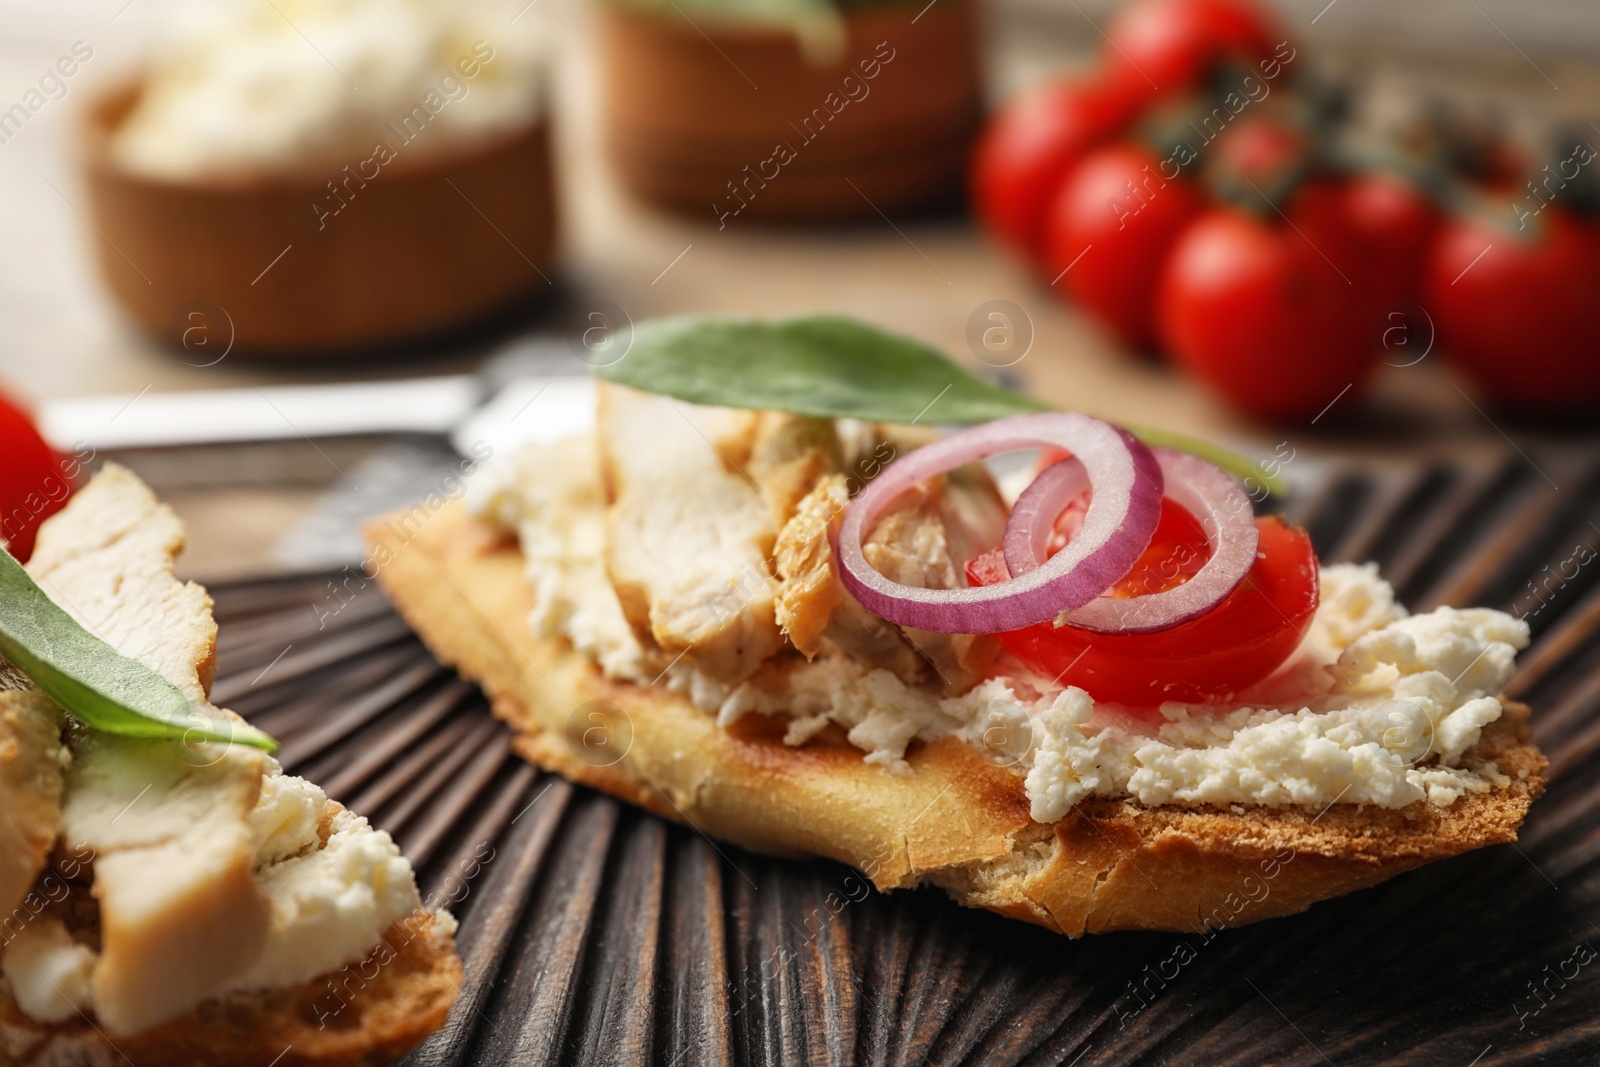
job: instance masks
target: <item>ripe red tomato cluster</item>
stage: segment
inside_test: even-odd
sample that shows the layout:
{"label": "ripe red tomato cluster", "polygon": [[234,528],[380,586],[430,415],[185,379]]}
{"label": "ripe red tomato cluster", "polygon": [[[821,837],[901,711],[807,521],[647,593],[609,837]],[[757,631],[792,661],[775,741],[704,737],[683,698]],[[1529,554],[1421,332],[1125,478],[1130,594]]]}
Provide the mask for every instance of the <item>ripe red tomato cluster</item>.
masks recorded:
{"label": "ripe red tomato cluster", "polygon": [[1600,330],[1600,303],[1589,296],[1600,279],[1600,228],[1574,216],[1554,192],[1595,155],[1579,153],[1536,186],[1517,187],[1520,157],[1503,143],[1479,144],[1480,172],[1467,174],[1436,157],[1406,174],[1356,166],[1335,151],[1338,118],[1297,87],[1297,50],[1271,14],[1249,0],[1133,0],[1107,28],[1101,68],[1090,78],[1048,86],[1002,108],[981,138],[971,167],[974,206],[986,227],[1036,265],[1042,278],[1132,350],[1157,350],[1245,413],[1277,422],[1310,419],[1365,382],[1382,356],[1399,366],[1412,361],[1436,330],[1439,350],[1495,404],[1536,411],[1577,410],[1600,400],[1600,364],[1587,340]]}

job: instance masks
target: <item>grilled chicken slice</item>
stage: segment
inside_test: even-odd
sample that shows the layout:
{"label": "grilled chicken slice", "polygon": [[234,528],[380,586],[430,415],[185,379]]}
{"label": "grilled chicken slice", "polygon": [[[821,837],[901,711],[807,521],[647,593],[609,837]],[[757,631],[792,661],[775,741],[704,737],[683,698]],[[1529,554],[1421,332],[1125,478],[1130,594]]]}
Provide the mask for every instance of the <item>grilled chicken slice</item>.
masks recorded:
{"label": "grilled chicken slice", "polygon": [[772,515],[774,529],[779,530],[794,517],[802,501],[817,488],[824,478],[841,470],[843,462],[839,437],[831,420],[767,411],[758,414],[747,472],[756,484]]}
{"label": "grilled chicken slice", "polygon": [[[21,905],[59,835],[64,756],[59,713],[53,702],[36,690],[0,688],[0,917],[8,917]],[[0,685],[9,684],[9,672],[0,672]]]}
{"label": "grilled chicken slice", "polygon": [[877,472],[863,468],[858,457],[851,476],[841,472],[844,459],[840,434],[832,421],[765,411],[759,424],[750,470],[771,508],[779,533],[774,552],[774,570],[779,580],[776,607],[777,621],[792,645],[810,659],[821,649],[825,636],[861,661],[888,668],[911,684],[922,680],[931,672],[894,626],[868,612],[845,591],[835,571],[830,534],[849,501],[850,486]]}
{"label": "grilled chicken slice", "polygon": [[[951,589],[965,586],[964,566],[970,558],[1001,543],[1006,515],[1004,502],[984,469],[968,466],[902,495],[876,524],[863,543],[863,552],[870,565],[897,583],[922,588]],[[991,635],[952,635],[905,628],[901,631],[936,672],[948,693],[963,693],[979,681],[998,653],[998,641]]]}
{"label": "grilled chicken slice", "polygon": [[696,666],[727,682],[741,680],[781,647],[782,637],[774,614],[775,583],[768,568],[776,532],[769,505],[739,460],[752,456],[759,417],[756,413],[703,407],[610,385],[601,385],[596,439],[607,500],[607,569],[625,615],[640,637],[672,655],[682,653]]}
{"label": "grilled chicken slice", "polygon": [[848,502],[847,478],[842,474],[828,475],[799,505],[794,516],[780,531],[775,552],[776,568],[781,582],[777,602],[777,618],[790,642],[810,659],[830,643],[848,653],[856,661],[889,669],[909,685],[924,682],[932,673],[921,656],[895,626],[865,610],[844,588],[838,575],[831,536]]}
{"label": "grilled chicken slice", "polygon": [[[180,1014],[208,995],[258,954],[269,930],[269,905],[254,878],[257,833],[251,820],[270,760],[263,753],[241,747],[116,737],[73,726],[66,734],[73,755],[66,773],[62,844],[71,851],[94,856],[94,894],[100,904],[101,955],[92,980],[98,1021],[113,1034],[137,1032]],[[182,526],[142,483],[123,468],[108,466],[44,527],[28,571],[54,600],[122,653],[155,668],[184,693],[197,713],[226,723],[234,717],[208,703],[205,690],[214,662],[215,625],[205,590],[173,578],[173,556],[182,545]]]}
{"label": "grilled chicken slice", "polygon": [[[863,609],[840,584],[830,537],[852,494],[898,456],[932,440],[934,433],[918,428],[841,422],[837,431],[848,473],[825,478],[797,507],[795,517],[780,530],[775,555],[779,579],[778,620],[793,645],[811,658],[829,641],[860,661],[889,669],[908,684],[917,684],[936,672],[949,692],[963,692],[979,680],[999,649],[993,638],[902,630]],[[894,580],[919,587],[950,588],[963,586],[966,561],[1001,543],[1008,509],[990,477],[980,465],[956,470],[896,502],[863,543],[869,562]]]}

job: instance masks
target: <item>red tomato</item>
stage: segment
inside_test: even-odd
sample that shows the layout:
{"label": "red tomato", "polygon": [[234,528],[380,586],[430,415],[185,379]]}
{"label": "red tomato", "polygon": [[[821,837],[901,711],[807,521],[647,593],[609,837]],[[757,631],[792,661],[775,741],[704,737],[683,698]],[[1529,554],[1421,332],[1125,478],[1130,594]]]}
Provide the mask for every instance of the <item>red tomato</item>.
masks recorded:
{"label": "red tomato", "polygon": [[971,170],[971,192],[976,211],[986,227],[1022,253],[1036,259],[1043,250],[1043,225],[1048,203],[1064,176],[1088,151],[1116,135],[1133,118],[1130,104],[1098,82],[1057,84],[1007,103],[990,121],[976,147]]}
{"label": "red tomato", "polygon": [[[1109,635],[1044,623],[997,636],[1005,648],[1029,667],[1064,684],[1080,686],[1098,700],[1148,708],[1170,700],[1202,704],[1225,700],[1268,676],[1294,652],[1316,609],[1319,597],[1318,564],[1307,533],[1274,517],[1257,519],[1261,540],[1257,561],[1238,588],[1204,616],[1151,634]],[[1136,586],[1177,584],[1168,577],[1171,546],[1151,546],[1129,577]],[[966,569],[971,585],[993,584],[1010,577],[999,549],[971,560]],[[1205,548],[1197,526],[1187,547]],[[1126,578],[1117,595],[1129,595]],[[1163,503],[1164,522],[1173,505]]]}
{"label": "red tomato", "polygon": [[[1439,218],[1431,200],[1413,183],[1392,173],[1358,173],[1320,190],[1330,209],[1344,212],[1349,238],[1357,243],[1366,262],[1358,271],[1345,270],[1358,289],[1363,289],[1374,305],[1419,299],[1422,273]],[[1264,206],[1262,195],[1279,202],[1295,189],[1298,174],[1316,161],[1317,149],[1313,132],[1284,115],[1268,113],[1243,116],[1216,145],[1213,155],[1206,161],[1205,182],[1236,204]]]}
{"label": "red tomato", "polygon": [[[1248,0],[1137,0],[1122,9],[1107,28],[1104,55],[1112,81],[1133,98],[1148,101],[1181,93],[1199,86],[1219,64],[1230,61],[1275,76],[1296,55],[1278,21],[1268,10]],[[1262,67],[1263,61],[1277,66]]]}
{"label": "red tomato", "polygon": [[1595,353],[1595,338],[1600,329],[1600,247],[1580,223],[1556,206],[1545,206],[1523,232],[1465,216],[1446,220],[1435,242],[1427,268],[1426,306],[1434,318],[1442,351],[1473,378],[1489,398],[1506,407],[1533,412],[1574,412],[1600,401],[1600,360]]}
{"label": "red tomato", "polygon": [[1229,207],[1217,207],[1194,222],[1175,243],[1158,286],[1158,325],[1172,358],[1239,408],[1265,420],[1313,418],[1370,371],[1375,351],[1366,336],[1372,301],[1367,286],[1356,284],[1369,268],[1370,250],[1351,228],[1342,188],[1334,182],[1304,185],[1287,208],[1288,220],[1257,217]]}
{"label": "red tomato", "polygon": [[1047,225],[1047,268],[1058,286],[1079,300],[1087,311],[1130,346],[1147,347],[1155,341],[1154,308],[1160,268],[1181,231],[1206,208],[1203,196],[1185,176],[1164,177],[1164,162],[1151,152],[1132,143],[1104,147],[1085,159],[1066,179],[1051,204]]}
{"label": "red tomato", "polygon": [[1283,116],[1270,113],[1246,115],[1240,118],[1217,139],[1210,159],[1206,161],[1207,179],[1232,189],[1241,195],[1254,191],[1249,183],[1269,194],[1311,158],[1316,147],[1311,132]]}
{"label": "red tomato", "polygon": [[1425,268],[1440,218],[1432,203],[1414,184],[1393,175],[1372,173],[1355,176],[1344,186],[1345,208],[1353,234],[1369,246],[1370,261],[1357,285],[1365,284],[1373,301],[1378,304],[1400,300],[1415,301],[1420,299]]}
{"label": "red tomato", "polygon": [[1524,149],[1508,136],[1503,124],[1495,118],[1436,106],[1407,123],[1399,132],[1399,147],[1425,168],[1449,174],[1495,196],[1515,200],[1523,191],[1523,182],[1537,167]]}
{"label": "red tomato", "polygon": [[18,559],[25,562],[32,555],[37,525],[65,505],[71,486],[58,465],[57,457],[39,435],[24,412],[0,395],[0,453],[5,459],[0,465],[0,542]]}
{"label": "red tomato", "polygon": [[[1200,570],[1212,555],[1202,527],[1184,507],[1163,498],[1156,528],[1142,557],[1131,571],[1111,587],[1110,595],[1127,598],[1161,592],[1182,584]],[[1085,492],[1068,505],[1057,518],[1049,547],[1050,555],[1060,550],[1081,528],[1091,495]]]}

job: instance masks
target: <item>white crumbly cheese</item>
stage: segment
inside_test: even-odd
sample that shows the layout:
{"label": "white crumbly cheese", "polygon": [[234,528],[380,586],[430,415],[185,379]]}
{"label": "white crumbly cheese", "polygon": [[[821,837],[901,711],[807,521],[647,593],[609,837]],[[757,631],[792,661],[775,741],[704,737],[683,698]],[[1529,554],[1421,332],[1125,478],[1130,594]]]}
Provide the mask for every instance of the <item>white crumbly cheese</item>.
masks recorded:
{"label": "white crumbly cheese", "polygon": [[166,179],[279,172],[321,165],[335,183],[347,163],[355,174],[367,160],[366,180],[390,160],[373,152],[381,142],[397,157],[432,151],[528,125],[539,112],[545,61],[535,16],[512,22],[518,5],[509,0],[192,0],[175,10],[149,67],[139,102],[113,136],[112,151],[118,162],[133,171]]}
{"label": "white crumbly cheese", "polygon": [[[1034,819],[1053,822],[1086,795],[1129,796],[1145,804],[1186,803],[1326,806],[1337,801],[1397,808],[1425,799],[1445,807],[1467,792],[1482,792],[1508,783],[1493,763],[1463,762],[1463,755],[1502,712],[1496,694],[1511,676],[1515,652],[1529,643],[1527,624],[1498,611],[1442,608],[1418,616],[1396,617],[1391,592],[1372,567],[1335,566],[1324,569],[1325,598],[1318,619],[1331,644],[1344,644],[1325,691],[1287,705],[1222,708],[1164,705],[1162,725],[1148,733],[1108,715],[1094,722],[1081,714],[1088,695],[1069,688],[1040,718],[1043,729],[1026,781]],[[1364,632],[1352,621],[1374,604],[1388,604],[1380,616],[1390,620]]]}
{"label": "white crumbly cheese", "polygon": [[535,633],[545,637],[565,636],[580,653],[598,662],[609,677],[645,683],[657,676],[622,609],[608,575],[605,560],[605,512],[592,438],[580,435],[552,444],[529,444],[511,460],[487,465],[484,479],[469,491],[468,504],[480,518],[518,535],[535,604],[529,621]]}
{"label": "white crumbly cheese", "polygon": [[364,818],[342,810],[332,819],[332,831],[325,847],[269,865],[258,872],[258,880],[272,905],[273,919],[266,946],[251,967],[228,982],[224,990],[247,990],[293,986],[361,960],[378,945],[387,929],[420,909],[421,904],[411,867],[387,833],[373,829]]}
{"label": "white crumbly cheese", "polygon": [[945,698],[904,684],[886,670],[866,671],[843,656],[826,656],[741,686],[716,705],[724,725],[749,712],[792,715],[786,742],[800,745],[829,723],[840,725],[870,761],[903,773],[910,770],[903,756],[909,742],[955,733],[999,764],[1024,771],[1034,819],[1054,822],[1084,795],[1127,796],[1146,804],[1191,803],[1276,806],[1360,803],[1395,808],[1425,799],[1442,805],[1507,782],[1493,764],[1463,765],[1463,755],[1502,711],[1495,696],[1512,674],[1515,652],[1528,644],[1528,626],[1499,611],[1442,609],[1408,618],[1374,566],[1333,565],[1323,569],[1323,599],[1311,637],[1293,662],[1257,690],[1278,699],[1230,707],[1164,705],[1157,725],[1113,707],[1098,708],[1089,694],[1075,687],[1037,699],[1018,695],[1034,686],[993,677],[961,697]]}
{"label": "white crumbly cheese", "polygon": [[24,1014],[40,1022],[61,1023],[75,1019],[93,1006],[92,979],[97,956],[89,947],[76,943],[59,919],[40,917],[23,927],[15,936],[5,954],[2,971],[9,982],[14,1000]]}
{"label": "white crumbly cheese", "polygon": [[319,828],[328,804],[326,795],[320,788],[304,779],[274,773],[263,779],[260,799],[250,817],[259,841],[255,859],[258,869],[302,853],[319,843]]}
{"label": "white crumbly cheese", "polygon": [[[834,724],[874,763],[896,773],[912,773],[904,754],[910,743],[955,734],[992,761],[1023,774],[1034,820],[1053,823],[1085,796],[1129,797],[1147,805],[1190,804],[1322,807],[1337,802],[1397,808],[1425,800],[1445,807],[1463,795],[1505,786],[1509,781],[1492,762],[1478,763],[1464,756],[1502,711],[1497,695],[1512,674],[1515,653],[1529,644],[1528,625],[1496,610],[1444,608],[1409,616],[1374,566],[1340,564],[1321,570],[1320,605],[1299,651],[1277,672],[1226,707],[1163,704],[1158,713],[1099,705],[1080,688],[1062,690],[1019,669],[1014,677],[992,677],[958,698],[905,684],[889,671],[866,668],[835,648],[811,660],[773,660],[743,684],[731,685],[694,668],[675,668],[664,683],[717,716],[724,727],[749,713],[789,716],[786,743],[800,745]],[[636,643],[623,626],[609,632],[573,624],[581,606],[620,617],[614,592],[598,580],[603,526],[586,525],[549,499],[557,481],[571,504],[582,494],[567,477],[554,478],[547,463],[524,468],[519,479],[478,510],[519,528],[538,600],[535,629],[564,635],[614,677],[638,682]]]}

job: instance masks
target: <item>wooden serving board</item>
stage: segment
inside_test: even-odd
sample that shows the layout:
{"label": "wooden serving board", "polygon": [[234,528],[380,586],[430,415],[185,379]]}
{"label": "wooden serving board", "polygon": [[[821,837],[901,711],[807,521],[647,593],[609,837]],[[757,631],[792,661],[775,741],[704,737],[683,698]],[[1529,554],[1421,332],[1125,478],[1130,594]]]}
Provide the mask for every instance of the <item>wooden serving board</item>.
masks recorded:
{"label": "wooden serving board", "polygon": [[284,764],[392,832],[420,869],[424,890],[458,914],[467,979],[451,1022],[408,1061],[420,1065],[567,1063],[752,1064],[1434,1064],[1452,1067],[1600,1062],[1600,661],[1600,458],[1594,449],[1479,466],[1451,459],[1330,466],[1319,490],[1291,501],[1285,511],[1312,531],[1324,560],[1377,560],[1411,607],[1481,604],[1527,612],[1536,637],[1511,690],[1534,707],[1535,736],[1552,760],[1550,792],[1535,805],[1520,843],[1459,857],[1285,919],[1210,934],[1107,934],[1075,941],[953,904],[935,890],[880,895],[838,864],[767,859],[724,845],[522,764],[478,692],[435,663],[373,585],[340,573],[214,587],[221,632],[218,698],[282,739]]}

